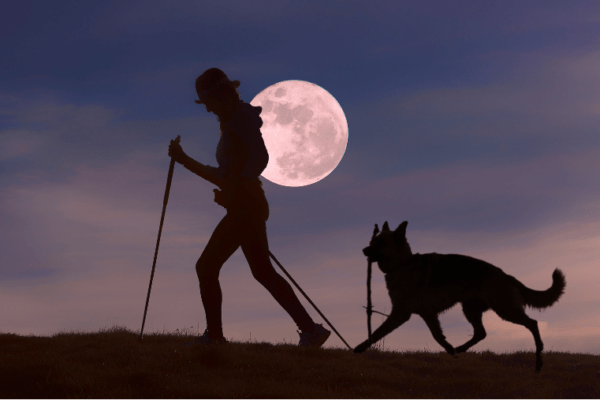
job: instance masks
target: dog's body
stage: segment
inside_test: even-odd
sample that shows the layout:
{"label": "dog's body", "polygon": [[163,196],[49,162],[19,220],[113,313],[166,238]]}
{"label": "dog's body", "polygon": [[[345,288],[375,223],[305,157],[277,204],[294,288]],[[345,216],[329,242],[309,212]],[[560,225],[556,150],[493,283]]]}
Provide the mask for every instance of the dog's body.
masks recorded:
{"label": "dog's body", "polygon": [[[370,344],[368,339],[355,348],[355,353],[363,352],[372,344],[376,342],[408,320],[412,314],[417,314],[424,319],[434,338],[449,354],[464,352],[487,336],[482,323],[482,313],[492,308],[502,319],[527,327],[533,334],[536,346],[536,371],[540,371],[542,364],[541,354],[543,346],[536,321],[528,317],[523,310],[526,305],[540,310],[549,307],[557,301],[563,293],[566,284],[564,276],[558,268],[552,274],[553,284],[548,290],[538,291],[527,288],[515,278],[505,273],[500,269],[484,261],[467,256],[451,254],[445,255],[434,253],[413,255],[405,236],[407,223],[405,220],[395,231],[390,231],[387,222],[384,224],[382,232],[371,240],[370,246],[362,250],[371,262],[377,262],[379,267],[384,274],[392,305],[391,314],[381,326],[373,332]],[[474,337],[456,349],[446,341],[437,316],[457,303],[461,303],[466,318],[474,327]]]}

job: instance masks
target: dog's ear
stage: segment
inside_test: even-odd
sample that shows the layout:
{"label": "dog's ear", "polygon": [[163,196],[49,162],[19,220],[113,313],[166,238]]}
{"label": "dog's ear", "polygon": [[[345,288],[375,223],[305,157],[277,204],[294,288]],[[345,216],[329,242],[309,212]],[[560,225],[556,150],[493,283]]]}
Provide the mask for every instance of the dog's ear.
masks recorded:
{"label": "dog's ear", "polygon": [[405,237],[406,235],[406,228],[408,223],[407,221],[403,221],[394,232],[394,235],[397,237]]}
{"label": "dog's ear", "polygon": [[390,230],[388,224],[388,222],[386,221],[383,226],[382,228],[382,232],[388,231]]}

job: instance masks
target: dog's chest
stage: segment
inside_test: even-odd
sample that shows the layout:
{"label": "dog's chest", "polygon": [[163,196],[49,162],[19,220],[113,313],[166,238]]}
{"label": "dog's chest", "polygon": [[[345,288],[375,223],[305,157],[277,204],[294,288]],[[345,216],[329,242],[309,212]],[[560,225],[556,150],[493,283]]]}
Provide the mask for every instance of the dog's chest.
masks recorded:
{"label": "dog's chest", "polygon": [[428,280],[427,269],[423,268],[422,255],[416,254],[406,262],[399,265],[395,268],[395,270],[385,275],[386,286],[391,295],[392,292],[399,292],[409,296],[410,293],[417,292]]}

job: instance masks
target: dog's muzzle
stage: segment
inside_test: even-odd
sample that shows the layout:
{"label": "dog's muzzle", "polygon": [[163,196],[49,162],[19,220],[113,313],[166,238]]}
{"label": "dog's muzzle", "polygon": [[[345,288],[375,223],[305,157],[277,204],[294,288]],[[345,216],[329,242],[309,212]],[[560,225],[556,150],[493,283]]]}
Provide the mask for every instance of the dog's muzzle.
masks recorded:
{"label": "dog's muzzle", "polygon": [[375,260],[374,259],[375,253],[371,247],[369,246],[363,249],[363,254],[371,261],[377,261]]}

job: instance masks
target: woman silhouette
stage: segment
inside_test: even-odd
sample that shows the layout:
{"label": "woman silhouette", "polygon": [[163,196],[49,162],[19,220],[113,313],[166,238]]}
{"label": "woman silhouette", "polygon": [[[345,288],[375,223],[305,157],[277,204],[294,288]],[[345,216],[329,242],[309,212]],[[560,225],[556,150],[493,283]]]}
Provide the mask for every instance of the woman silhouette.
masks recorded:
{"label": "woman silhouette", "polygon": [[215,229],[196,265],[196,269],[207,325],[205,332],[193,343],[225,343],[222,327],[222,294],[218,278],[221,267],[240,245],[255,279],[263,285],[292,318],[300,330],[300,345],[321,346],[331,333],[320,324],[315,324],[299,301],[288,282],[275,271],[270,261],[266,228],[266,222],[269,216],[269,208],[259,176],[268,163],[268,155],[260,130],[263,122],[259,115],[262,110],[242,101],[236,89],[240,86],[240,81],[231,81],[223,71],[217,68],[210,68],[197,78],[195,84],[199,100],[194,100],[198,104],[205,104],[207,112],[215,113],[220,123],[221,137],[216,150],[218,168],[203,165],[185,154],[177,142],[171,141],[168,154],[190,171],[218,186],[221,190],[214,189],[216,202],[226,208],[227,212]]}

